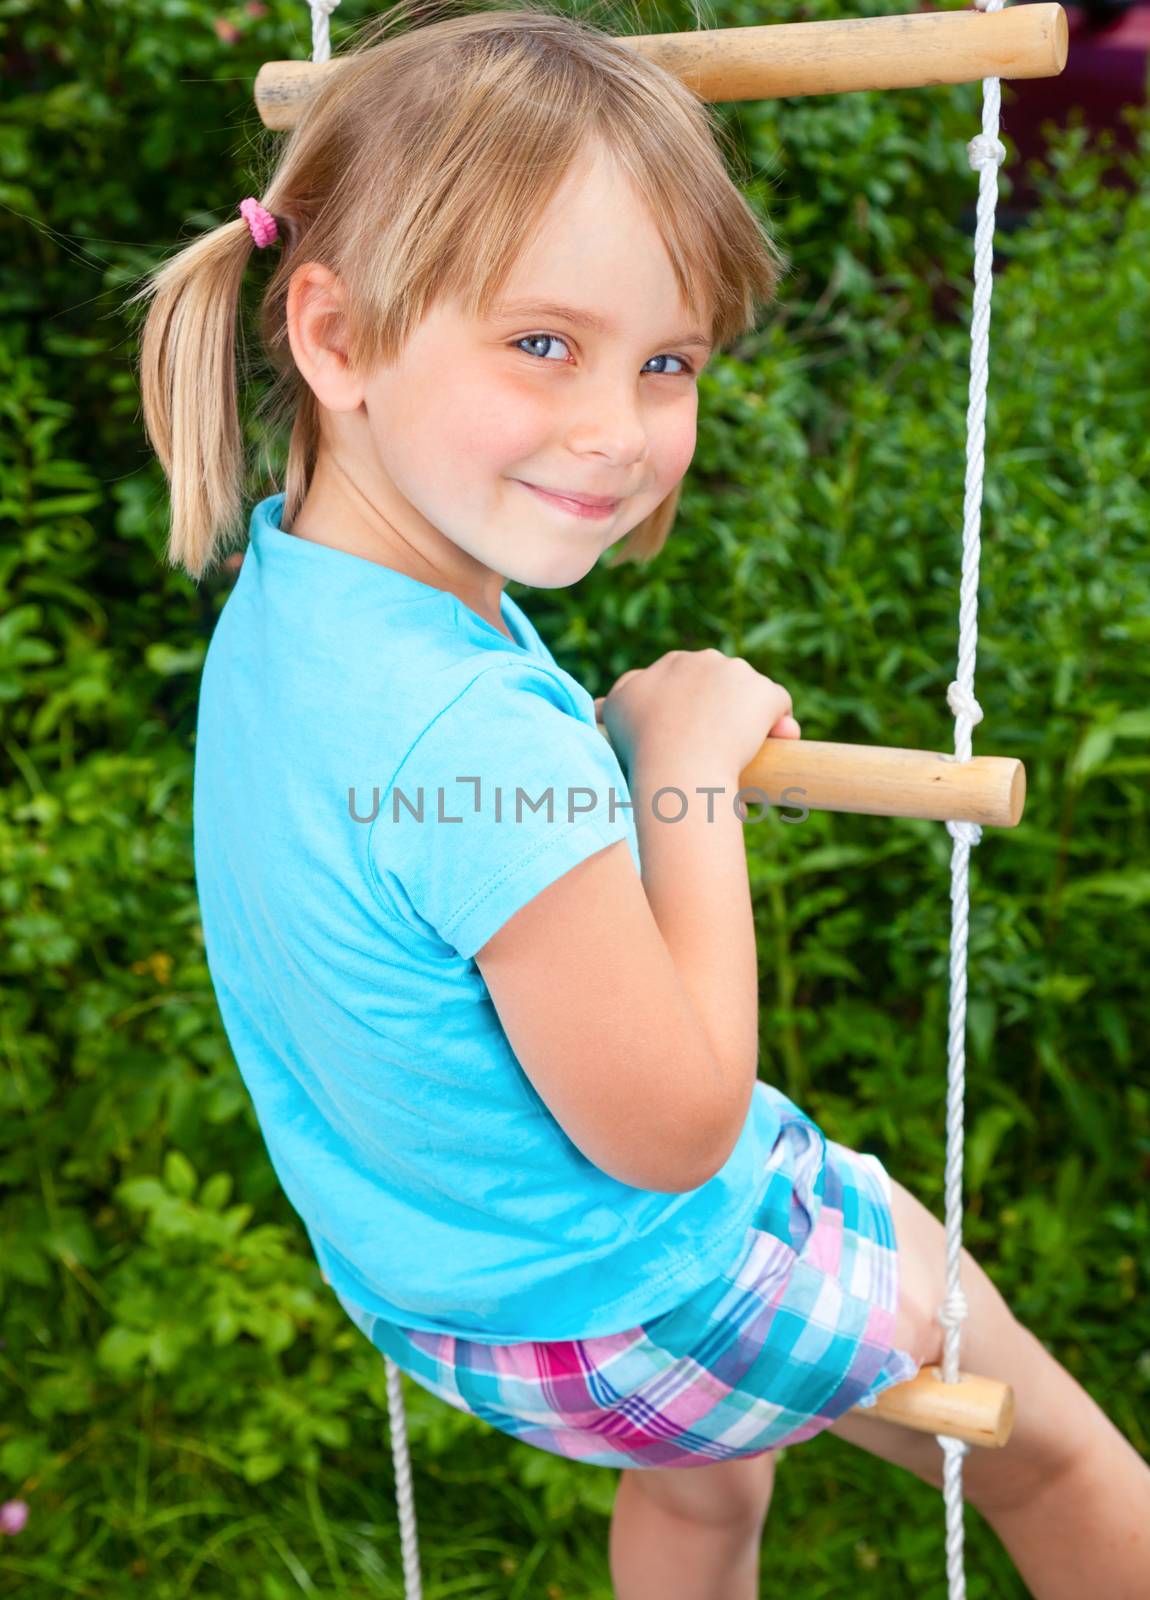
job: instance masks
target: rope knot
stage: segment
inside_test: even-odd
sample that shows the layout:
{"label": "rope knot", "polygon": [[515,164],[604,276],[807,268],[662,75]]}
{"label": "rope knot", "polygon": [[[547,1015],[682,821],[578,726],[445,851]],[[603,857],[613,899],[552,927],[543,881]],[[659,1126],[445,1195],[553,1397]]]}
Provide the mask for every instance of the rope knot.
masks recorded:
{"label": "rope knot", "polygon": [[956,680],[949,684],[946,695],[948,706],[954,716],[966,714],[975,726],[982,721],[984,714],[980,704],[971,692]]}
{"label": "rope knot", "polygon": [[977,846],[981,843],[982,830],[981,826],[975,823],[964,820],[947,820],[945,826],[953,841],[965,843],[969,847]]}
{"label": "rope knot", "polygon": [[968,1315],[968,1304],[961,1286],[948,1292],[937,1314],[937,1320],[947,1329],[959,1327]]}
{"label": "rope knot", "polygon": [[971,168],[976,171],[993,166],[1000,167],[1006,159],[1007,153],[1005,146],[998,138],[984,134],[979,134],[967,143],[968,162]]}
{"label": "rope knot", "polygon": [[308,0],[313,17],[329,18],[338,6],[341,0]]}

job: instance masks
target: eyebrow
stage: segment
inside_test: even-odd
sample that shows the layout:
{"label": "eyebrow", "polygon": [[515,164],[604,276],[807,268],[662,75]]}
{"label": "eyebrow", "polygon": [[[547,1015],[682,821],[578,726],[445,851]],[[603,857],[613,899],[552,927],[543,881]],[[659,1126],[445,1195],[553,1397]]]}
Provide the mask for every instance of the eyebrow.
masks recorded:
{"label": "eyebrow", "polygon": [[[594,312],[553,302],[529,300],[519,300],[504,303],[494,308],[496,316],[503,317],[531,313],[559,320],[603,334],[615,332],[614,323]],[[713,342],[703,334],[693,330],[668,338],[667,343],[694,347],[708,351],[713,348]]]}

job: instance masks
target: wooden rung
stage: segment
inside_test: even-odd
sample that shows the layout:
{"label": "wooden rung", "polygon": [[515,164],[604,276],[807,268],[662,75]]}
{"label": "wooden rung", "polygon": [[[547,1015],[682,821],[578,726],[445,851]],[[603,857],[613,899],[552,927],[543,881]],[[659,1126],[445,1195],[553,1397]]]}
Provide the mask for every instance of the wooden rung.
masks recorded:
{"label": "wooden rung", "polygon": [[[1026,794],[1025,767],[1019,758],[979,755],[964,763],[940,752],[776,737],[767,739],[758,754],[739,776],[740,789],[760,789],[772,806],[930,820],[965,820],[985,826],[1012,828],[1021,820]],[[657,802],[657,813],[670,818],[683,804],[673,795]],[[753,820],[763,815],[753,796],[744,796]],[[734,792],[715,797],[715,804],[733,804]],[[698,777],[682,788],[690,804]],[[598,731],[610,739],[601,722]]]}
{"label": "wooden rung", "polygon": [[1003,828],[1016,826],[1022,815],[1026,790],[1025,768],[1020,759],[997,756],[978,756],[965,763],[938,752],[799,739],[768,738],[755,758],[740,776],[740,786],[762,787],[773,805],[808,807],[817,810],[934,820],[962,820]]}
{"label": "wooden rung", "polygon": [[1013,1387],[998,1380],[962,1373],[957,1384],[943,1382],[938,1368],[923,1368],[915,1378],[883,1391],[871,1407],[856,1407],[851,1415],[877,1418],[916,1431],[957,1438],[973,1445],[999,1449],[1007,1443],[1013,1426],[1015,1401]]}
{"label": "wooden rung", "polygon": [[[971,82],[990,77],[1025,79],[1055,76],[1064,70],[1068,52],[1068,21],[1063,6],[1044,0],[988,13],[966,10],[683,31],[666,34],[613,36],[677,76],[704,101],[736,101]],[[297,60],[267,62],[255,79],[254,98],[265,127],[278,130],[294,128],[308,102],[356,53],[319,63]]]}

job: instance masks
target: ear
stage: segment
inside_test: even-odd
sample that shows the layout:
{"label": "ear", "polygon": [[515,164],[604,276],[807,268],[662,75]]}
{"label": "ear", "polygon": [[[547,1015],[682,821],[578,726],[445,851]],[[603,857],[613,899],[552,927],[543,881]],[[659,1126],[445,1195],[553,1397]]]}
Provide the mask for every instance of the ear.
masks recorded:
{"label": "ear", "polygon": [[353,373],[348,363],[345,316],[346,294],[341,280],[329,269],[317,262],[307,262],[294,271],[289,285],[285,311],[289,343],[297,367],[320,403],[330,411],[356,411],[364,400],[363,379]]}

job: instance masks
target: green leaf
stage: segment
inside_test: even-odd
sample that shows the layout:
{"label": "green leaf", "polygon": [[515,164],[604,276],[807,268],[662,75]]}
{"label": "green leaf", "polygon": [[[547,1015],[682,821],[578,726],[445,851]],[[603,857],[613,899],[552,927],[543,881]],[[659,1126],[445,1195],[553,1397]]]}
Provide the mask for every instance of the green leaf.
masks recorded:
{"label": "green leaf", "polygon": [[243,1463],[243,1474],[248,1483],[254,1485],[268,1480],[278,1475],[283,1469],[286,1461],[282,1455],[271,1453],[264,1453],[247,1457]]}
{"label": "green leaf", "polygon": [[158,642],[149,646],[145,652],[145,664],[154,672],[164,676],[172,676],[199,672],[204,664],[205,647],[202,641],[183,649],[162,642]]}
{"label": "green leaf", "polygon": [[1017,1117],[1009,1107],[994,1106],[979,1114],[965,1141],[965,1161],[967,1185],[970,1193],[977,1194],[981,1191],[1000,1145],[1013,1128],[1017,1127]]}
{"label": "green leaf", "polygon": [[151,1210],[168,1201],[168,1192],[164,1185],[156,1178],[144,1176],[126,1180],[116,1186],[114,1193],[121,1202],[131,1208],[144,1211]]}
{"label": "green leaf", "polygon": [[122,1377],[136,1371],[143,1365],[150,1343],[150,1334],[129,1328],[117,1326],[110,1329],[101,1337],[96,1346],[96,1358],[98,1363]]}
{"label": "green leaf", "polygon": [[205,1181],[200,1192],[200,1204],[210,1210],[219,1211],[227,1204],[233,1189],[233,1180],[230,1173],[220,1172],[213,1175]]}
{"label": "green leaf", "polygon": [[163,1170],[165,1187],[173,1194],[181,1198],[190,1198],[194,1195],[198,1181],[196,1172],[190,1161],[181,1151],[173,1149],[166,1153]]}
{"label": "green leaf", "polygon": [[0,1443],[0,1476],[10,1482],[17,1482],[43,1469],[50,1459],[52,1453],[48,1435],[43,1432],[17,1432]]}

